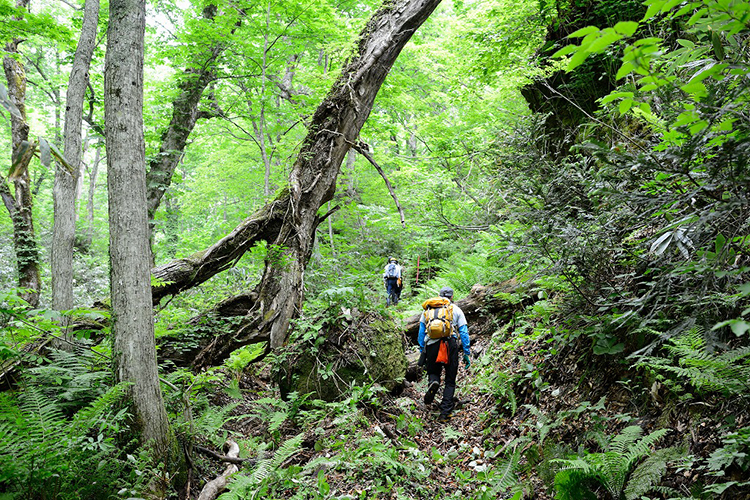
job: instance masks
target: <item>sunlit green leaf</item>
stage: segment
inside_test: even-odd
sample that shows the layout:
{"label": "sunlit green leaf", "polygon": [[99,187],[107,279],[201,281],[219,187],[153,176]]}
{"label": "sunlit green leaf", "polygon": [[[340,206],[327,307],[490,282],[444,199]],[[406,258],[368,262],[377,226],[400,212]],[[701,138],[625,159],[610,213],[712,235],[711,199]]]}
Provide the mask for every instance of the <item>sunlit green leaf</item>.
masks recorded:
{"label": "sunlit green leaf", "polygon": [[567,37],[570,38],[580,38],[593,33],[600,31],[598,27],[592,26],[588,26],[575,31]]}
{"label": "sunlit green leaf", "polygon": [[574,52],[580,48],[576,45],[572,44],[564,47],[555,52],[551,57],[554,58],[559,58]]}
{"label": "sunlit green leaf", "polygon": [[581,49],[573,55],[568,63],[567,70],[570,71],[574,70],[577,67],[581,65],[585,61],[589,54]]}
{"label": "sunlit green leaf", "polygon": [[632,21],[622,21],[615,24],[614,29],[617,32],[627,37],[631,36],[635,33],[639,26],[639,23]]}
{"label": "sunlit green leaf", "polygon": [[631,99],[624,99],[619,103],[618,107],[618,111],[622,114],[624,115],[631,108],[633,104],[633,100]]}

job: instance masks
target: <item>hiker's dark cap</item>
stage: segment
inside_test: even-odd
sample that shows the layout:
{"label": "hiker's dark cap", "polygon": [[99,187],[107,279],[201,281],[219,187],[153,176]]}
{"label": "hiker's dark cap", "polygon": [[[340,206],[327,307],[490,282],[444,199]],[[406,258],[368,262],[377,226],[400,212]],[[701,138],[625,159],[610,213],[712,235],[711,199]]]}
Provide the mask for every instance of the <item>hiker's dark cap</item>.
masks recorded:
{"label": "hiker's dark cap", "polygon": [[452,298],[453,296],[453,290],[449,287],[444,287],[439,291],[439,296],[448,298]]}

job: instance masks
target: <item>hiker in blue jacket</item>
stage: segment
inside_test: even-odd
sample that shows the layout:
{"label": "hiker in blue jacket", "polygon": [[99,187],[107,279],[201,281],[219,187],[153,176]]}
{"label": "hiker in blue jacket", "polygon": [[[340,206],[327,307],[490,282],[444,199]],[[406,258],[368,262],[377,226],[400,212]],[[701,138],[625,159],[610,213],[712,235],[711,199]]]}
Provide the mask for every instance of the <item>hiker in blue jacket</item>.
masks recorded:
{"label": "hiker in blue jacket", "polygon": [[447,286],[440,290],[439,295],[450,300],[453,311],[451,334],[447,338],[449,364],[436,363],[441,339],[433,339],[426,335],[426,311],[421,315],[419,328],[418,341],[421,352],[425,353],[425,365],[428,376],[428,388],[424,398],[424,402],[427,406],[433,402],[439,387],[443,366],[445,366],[445,383],[438,421],[444,422],[448,420],[454,407],[454,396],[459,363],[458,335],[460,336],[463,353],[463,360],[466,368],[470,368],[470,342],[467,323],[464,313],[457,305],[452,302],[453,290]]}

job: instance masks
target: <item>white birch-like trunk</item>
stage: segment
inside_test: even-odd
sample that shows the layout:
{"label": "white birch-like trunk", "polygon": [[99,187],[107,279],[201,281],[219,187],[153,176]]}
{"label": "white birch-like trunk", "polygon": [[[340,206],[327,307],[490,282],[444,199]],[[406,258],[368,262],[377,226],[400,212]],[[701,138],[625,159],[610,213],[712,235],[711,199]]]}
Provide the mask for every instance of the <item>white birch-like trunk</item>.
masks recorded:
{"label": "white birch-like trunk", "polygon": [[64,126],[64,153],[67,160],[73,168],[69,171],[58,164],[56,170],[53,191],[54,219],[51,261],[53,309],[59,311],[72,309],[74,305],[73,294],[73,252],[75,233],[75,209],[82,151],[82,123],[84,96],[89,79],[89,69],[96,40],[99,11],[99,0],[86,0],[81,34],[74,58],[67,90]]}

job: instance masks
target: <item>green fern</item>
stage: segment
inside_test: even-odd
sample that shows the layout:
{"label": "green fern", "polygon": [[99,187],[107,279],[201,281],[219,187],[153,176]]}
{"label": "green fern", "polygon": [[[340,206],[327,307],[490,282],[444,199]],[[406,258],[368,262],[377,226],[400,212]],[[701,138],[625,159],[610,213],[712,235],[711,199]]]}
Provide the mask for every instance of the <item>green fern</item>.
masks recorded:
{"label": "green fern", "polygon": [[290,413],[290,404],[278,398],[265,397],[256,401],[252,404],[257,410],[250,414],[255,416],[263,421],[268,422],[268,432],[272,435],[277,435],[280,428],[289,417]]}
{"label": "green fern", "polygon": [[201,398],[205,404],[201,407],[200,411],[196,409],[197,417],[195,417],[192,423],[193,432],[198,435],[207,436],[215,436],[215,445],[221,446],[224,439],[221,435],[220,429],[230,420],[235,417],[230,416],[231,412],[239,405],[239,402],[231,403],[222,407],[217,407],[208,405],[204,394]]}
{"label": "green fern", "polygon": [[272,458],[260,460],[256,465],[256,467],[250,479],[255,483],[259,483],[266,479],[272,472],[280,467],[282,463],[299,450],[304,434],[302,433],[292,438],[287,440],[277,449]]}
{"label": "green fern", "polygon": [[18,431],[17,426],[7,422],[0,421],[0,453],[0,485],[10,481],[22,475],[21,471],[23,464],[19,459],[27,445],[25,436]]}
{"label": "green fern", "polygon": [[671,462],[684,458],[687,451],[686,447],[681,446],[657,450],[635,469],[631,474],[624,492],[625,500],[636,500],[641,498],[650,491],[654,490],[659,482],[667,471],[667,465]]}
{"label": "green fern", "polygon": [[[221,496],[221,500],[238,500],[248,498],[249,494],[253,496],[262,488],[264,483],[282,464],[299,450],[304,436],[302,432],[301,434],[287,440],[279,447],[271,458],[262,459],[257,462],[251,475],[236,475],[228,487],[229,491]],[[260,448],[259,455],[263,453],[264,449]]]}
{"label": "green fern", "polygon": [[[601,453],[586,454],[582,457],[571,459],[557,459],[552,461],[563,465],[562,471],[577,471],[584,477],[592,479],[604,486],[613,497],[618,500],[622,498],[625,482],[633,466],[640,458],[651,453],[651,446],[667,433],[667,429],[661,429],[641,438],[642,430],[639,426],[628,426],[620,434],[614,437],[605,451]],[[555,481],[557,486],[558,480],[557,475]]]}
{"label": "green fern", "polygon": [[45,396],[39,388],[32,386],[25,389],[19,407],[21,411],[25,416],[25,427],[28,432],[28,437],[32,442],[39,443],[44,443],[50,440],[56,440],[62,435],[67,423],[62,411],[55,403]]}
{"label": "green fern", "polygon": [[495,473],[492,477],[493,488],[496,492],[505,491],[517,488],[520,482],[517,473],[520,467],[520,463],[521,455],[520,451],[516,448],[507,460],[501,462],[496,466]]}
{"label": "green fern", "polygon": [[94,369],[96,361],[89,352],[68,352],[60,350],[51,349],[49,355],[50,363],[35,367],[28,370],[25,377],[26,383],[41,388],[47,397],[55,399],[60,407],[66,412],[71,413],[93,401],[107,390],[106,382],[112,377],[108,369]]}
{"label": "green fern", "polygon": [[664,347],[671,357],[642,356],[634,365],[656,372],[665,372],[673,375],[677,380],[686,379],[698,390],[715,391],[730,395],[745,397],[750,387],[747,382],[750,378],[750,346],[731,350],[719,354],[708,351],[704,335],[704,330],[696,326],[684,335],[669,339],[670,344]]}
{"label": "green fern", "polygon": [[[54,354],[50,364],[24,378],[24,382],[14,395],[0,394],[0,489],[13,495],[32,485],[38,491],[59,491],[59,498],[92,498],[91,491],[95,489],[97,495],[115,493],[102,485],[116,482],[118,474],[123,471],[119,461],[113,460],[114,436],[124,427],[125,409],[119,409],[117,404],[126,393],[127,385],[123,384],[105,390],[105,386],[93,388],[89,382],[100,377],[87,372],[86,364],[68,354]],[[77,397],[74,406],[59,397],[71,381],[81,381],[81,397]],[[85,400],[91,401],[84,408],[72,412]],[[65,378],[60,385],[54,377]]]}
{"label": "green fern", "polygon": [[[96,426],[102,429],[110,424],[112,420],[112,410],[115,405],[123,399],[132,383],[124,382],[114,386],[91,403],[85,408],[76,413],[72,420],[72,431],[82,433]],[[124,410],[120,410],[118,416],[124,415]]]}

